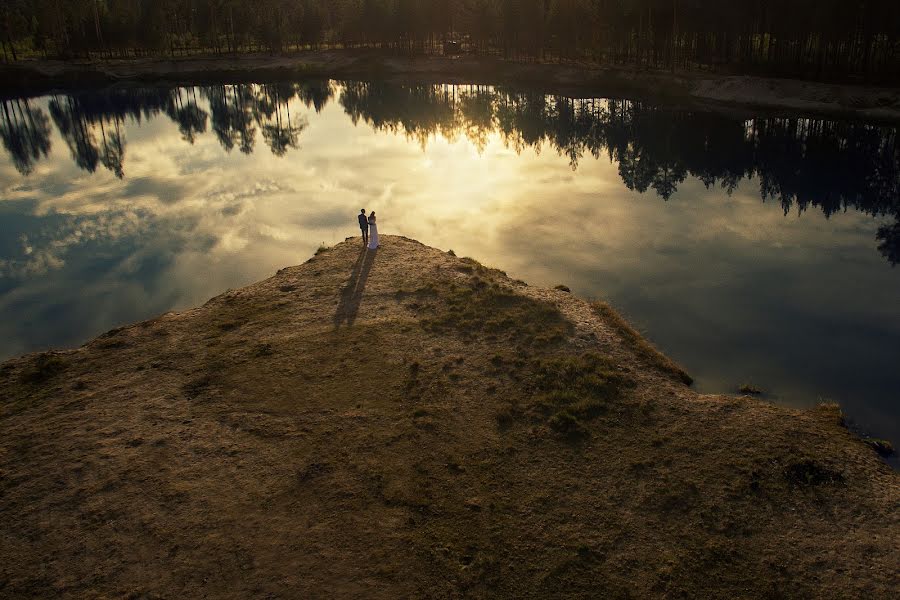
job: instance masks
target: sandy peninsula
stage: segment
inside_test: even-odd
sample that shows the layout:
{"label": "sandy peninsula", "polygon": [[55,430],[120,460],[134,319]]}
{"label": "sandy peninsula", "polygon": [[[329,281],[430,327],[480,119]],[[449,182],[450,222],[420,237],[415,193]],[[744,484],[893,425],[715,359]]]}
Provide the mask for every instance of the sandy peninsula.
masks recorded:
{"label": "sandy peninsula", "polygon": [[654,598],[890,598],[898,592],[900,476],[843,425],[839,408],[831,404],[800,412],[747,397],[697,394],[688,375],[650,346],[606,305],[584,301],[563,290],[535,288],[467,259],[401,237],[383,236],[381,249],[366,253],[353,238],[263,281],[216,297],[199,307],[113,330],[77,349],[28,355],[0,365],[0,597],[359,598]]}

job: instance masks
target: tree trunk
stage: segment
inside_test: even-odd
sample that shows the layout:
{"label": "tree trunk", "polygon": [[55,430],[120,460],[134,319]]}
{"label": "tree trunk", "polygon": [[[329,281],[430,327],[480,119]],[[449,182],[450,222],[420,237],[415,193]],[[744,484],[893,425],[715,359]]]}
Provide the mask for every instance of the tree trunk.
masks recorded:
{"label": "tree trunk", "polygon": [[55,7],[55,11],[57,24],[57,32],[61,37],[67,52],[69,51],[70,47],[68,32],[66,23],[62,13],[62,10],[60,4],[60,0],[56,0],[54,7]]}
{"label": "tree trunk", "polygon": [[230,39],[231,52],[236,53],[237,51],[234,30],[233,7],[229,6],[229,24],[231,40]]}
{"label": "tree trunk", "polygon": [[96,37],[99,45],[101,49],[105,50],[106,48],[103,37],[100,22],[99,10],[98,5],[98,0],[94,0],[92,4],[94,21]]}
{"label": "tree trunk", "polygon": [[672,60],[671,69],[674,73],[676,63],[677,53],[677,0],[673,0],[672,4],[673,6],[673,14],[672,37]]}

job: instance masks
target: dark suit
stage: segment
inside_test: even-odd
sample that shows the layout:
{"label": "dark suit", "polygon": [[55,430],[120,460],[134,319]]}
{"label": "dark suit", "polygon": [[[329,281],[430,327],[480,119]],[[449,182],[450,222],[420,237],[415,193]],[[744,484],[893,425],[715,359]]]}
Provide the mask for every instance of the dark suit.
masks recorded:
{"label": "dark suit", "polygon": [[365,214],[361,212],[358,216],[359,225],[362,232],[363,242],[366,243],[368,242],[368,238],[369,226],[367,218]]}

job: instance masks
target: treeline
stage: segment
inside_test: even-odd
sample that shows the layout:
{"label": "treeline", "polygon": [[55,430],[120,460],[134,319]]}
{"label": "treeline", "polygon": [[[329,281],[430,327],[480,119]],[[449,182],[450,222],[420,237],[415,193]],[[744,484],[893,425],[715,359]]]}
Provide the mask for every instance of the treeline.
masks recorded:
{"label": "treeline", "polygon": [[264,50],[274,52],[321,47],[371,47],[418,53],[469,52],[539,60],[587,60],[599,63],[689,69],[727,67],[745,72],[798,75],[812,78],[851,77],[895,82],[900,70],[900,3],[896,0],[727,0],[3,0],[0,17],[5,60],[16,60],[23,51],[53,56],[122,56],[203,52],[229,53]]}
{"label": "treeline", "polygon": [[627,100],[583,99],[504,90],[483,86],[410,86],[384,83],[308,81],[259,85],[221,85],[197,88],[115,90],[52,96],[48,103],[49,114],[30,100],[0,100],[0,138],[20,172],[27,175],[51,150],[51,122],[55,124],[75,163],[91,173],[101,165],[123,178],[126,146],[123,122],[144,120],[162,114],[174,121],[186,143],[209,130],[227,151],[253,152],[260,136],[273,154],[279,156],[296,147],[307,122],[297,102],[318,113],[335,98],[354,123],[364,122],[375,129],[399,133],[423,145],[438,135],[453,139],[463,136],[482,149],[492,134],[499,133],[506,144],[515,150],[552,148],[575,169],[586,156],[616,161],[621,179],[628,188],[643,193],[650,190],[667,200],[688,177],[695,177],[708,187],[719,186],[730,192],[744,179],[757,178],[762,199],[780,202],[785,212],[816,207],[827,215],[853,208],[877,217],[894,217],[894,223],[878,230],[878,248],[892,264],[900,264],[900,137],[896,128],[821,119],[759,118],[746,121],[712,113],[676,111]]}

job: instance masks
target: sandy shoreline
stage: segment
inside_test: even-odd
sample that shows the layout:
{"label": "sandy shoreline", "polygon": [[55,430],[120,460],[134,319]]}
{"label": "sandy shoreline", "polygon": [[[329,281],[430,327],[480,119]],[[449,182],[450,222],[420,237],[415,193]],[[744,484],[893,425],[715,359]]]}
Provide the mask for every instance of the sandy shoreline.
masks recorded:
{"label": "sandy shoreline", "polygon": [[486,57],[407,57],[360,51],[299,52],[290,56],[244,55],[237,57],[195,57],[180,59],[150,59],[83,61],[24,60],[14,64],[0,66],[0,95],[41,94],[57,90],[139,84],[190,84],[220,82],[255,81],[284,78],[325,77],[339,79],[382,79],[402,83],[440,83],[510,85],[533,88],[549,93],[674,102],[689,107],[749,116],[762,113],[771,116],[823,116],[900,122],[900,87],[843,85],[786,79],[726,75],[695,72],[681,73],[583,65],[521,63]]}

